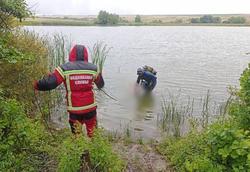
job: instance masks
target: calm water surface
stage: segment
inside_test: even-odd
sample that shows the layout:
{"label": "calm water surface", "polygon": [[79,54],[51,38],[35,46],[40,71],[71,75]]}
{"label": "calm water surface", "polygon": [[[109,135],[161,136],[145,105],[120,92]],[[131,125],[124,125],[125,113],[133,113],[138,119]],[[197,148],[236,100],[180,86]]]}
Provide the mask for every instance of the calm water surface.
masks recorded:
{"label": "calm water surface", "polygon": [[[112,48],[106,61],[104,69],[105,89],[110,94],[118,99],[118,101],[114,101],[101,92],[97,92],[98,108],[98,115],[99,123],[107,129],[112,130],[123,130],[129,125],[136,135],[144,137],[155,137],[159,135],[159,130],[156,125],[157,117],[161,111],[161,101],[163,96],[168,99],[171,95],[181,95],[180,101],[185,102],[189,97],[197,102],[210,90],[211,96],[211,101],[219,104],[225,102],[228,96],[227,90],[228,86],[239,86],[239,76],[250,61],[250,55],[245,54],[250,51],[250,29],[247,27],[184,27],[177,26],[163,27],[72,27],[36,26],[38,27],[26,27],[27,29],[36,31],[41,34],[51,34],[59,32],[72,38],[73,44],[83,44],[91,48],[97,41],[104,41],[108,46]],[[134,85],[136,78],[136,69],[146,64],[153,66],[157,71],[158,83],[155,89],[151,95],[143,96],[134,96]],[[64,120],[60,122],[67,126],[67,117],[64,113],[60,113]],[[55,120],[59,119],[61,115],[56,115]]]}

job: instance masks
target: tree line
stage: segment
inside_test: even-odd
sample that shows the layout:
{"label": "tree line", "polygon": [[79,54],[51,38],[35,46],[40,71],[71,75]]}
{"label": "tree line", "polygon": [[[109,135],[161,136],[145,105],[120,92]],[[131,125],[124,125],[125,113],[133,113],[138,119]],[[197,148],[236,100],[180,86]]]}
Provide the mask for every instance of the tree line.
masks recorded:
{"label": "tree line", "polygon": [[118,23],[120,19],[119,15],[106,12],[107,11],[100,11],[97,17],[97,24],[100,24],[105,25],[109,24],[113,25],[118,24]]}
{"label": "tree line", "polygon": [[[245,24],[246,22],[246,18],[241,16],[233,16],[225,20],[224,20],[220,17],[215,16],[211,15],[203,15],[203,16],[195,18],[191,18],[190,23],[194,23],[192,24],[199,23],[207,23],[207,24],[211,23],[215,23],[234,24]],[[118,16],[120,15],[110,13],[105,11],[100,11],[97,17],[97,21],[96,22],[97,24],[106,25],[115,25],[119,23],[124,23],[122,22],[128,23],[128,21],[126,21]],[[137,24],[143,23],[143,22],[140,15],[136,15],[134,19],[134,23],[139,23]],[[180,18],[180,22],[179,20],[172,23],[183,23],[183,22]],[[153,23],[158,23],[156,20],[155,19]],[[159,20],[160,22],[158,22],[161,23],[162,22]]]}
{"label": "tree line", "polygon": [[[119,23],[120,22],[126,22],[128,21],[124,21],[121,17],[120,19],[120,16],[114,13],[110,13],[106,11],[101,10],[98,14],[96,23],[98,24],[105,25],[115,25]],[[140,15],[136,15],[134,21],[136,23],[140,23],[142,22],[141,17]]]}
{"label": "tree line", "polygon": [[246,23],[246,18],[244,17],[239,16],[237,17],[230,17],[229,19],[222,21],[221,17],[215,17],[211,15],[204,15],[204,16],[197,18],[193,18],[191,19],[191,23],[221,23],[236,24],[242,24]]}
{"label": "tree line", "polygon": [[3,29],[10,28],[13,23],[14,17],[15,17],[21,21],[22,21],[22,19],[31,15],[31,11],[28,8],[28,6],[25,0],[13,0],[9,1],[5,0],[0,0],[0,29]]}

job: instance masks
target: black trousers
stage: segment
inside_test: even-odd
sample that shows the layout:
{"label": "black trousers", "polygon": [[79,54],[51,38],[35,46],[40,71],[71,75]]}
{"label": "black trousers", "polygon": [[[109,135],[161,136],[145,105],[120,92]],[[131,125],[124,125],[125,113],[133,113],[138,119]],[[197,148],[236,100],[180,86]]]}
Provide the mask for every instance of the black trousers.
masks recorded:
{"label": "black trousers", "polygon": [[[74,125],[76,121],[80,122],[82,124],[87,121],[93,119],[95,117],[96,117],[97,112],[96,111],[96,110],[83,114],[78,114],[70,113],[69,116],[69,123],[71,128],[71,132],[74,134],[76,134],[76,129]],[[97,124],[96,125],[97,127]]]}

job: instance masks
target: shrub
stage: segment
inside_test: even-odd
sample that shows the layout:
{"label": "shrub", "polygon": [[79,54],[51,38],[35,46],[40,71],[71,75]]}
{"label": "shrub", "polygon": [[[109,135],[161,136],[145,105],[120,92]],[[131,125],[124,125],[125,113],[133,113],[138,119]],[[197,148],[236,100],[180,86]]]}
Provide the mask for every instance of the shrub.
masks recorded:
{"label": "shrub", "polygon": [[94,135],[94,136],[91,141],[89,138],[87,138],[82,136],[78,137],[70,137],[66,139],[63,143],[61,148],[60,149],[59,158],[60,156],[59,162],[58,171],[61,171],[74,172],[79,170],[81,165],[80,158],[84,151],[84,150],[88,150],[90,152],[91,166],[92,164],[90,171],[116,172],[120,172],[124,168],[124,164],[122,160],[112,151],[112,148],[110,144],[106,138],[102,135],[103,131],[97,130]]}
{"label": "shrub", "polygon": [[209,156],[211,160],[222,167],[223,167],[223,171],[247,171],[247,169],[250,169],[250,133],[247,129],[246,131],[242,129],[237,128],[233,123],[229,123],[228,125],[215,125],[208,131],[207,136],[207,141],[209,146],[210,152]]}
{"label": "shrub", "polygon": [[250,155],[250,138],[249,131],[245,131],[236,127],[233,122],[228,122],[222,125],[219,121],[211,126],[205,131],[201,133],[193,132],[195,133],[190,133],[186,136],[178,139],[167,139],[160,145],[159,149],[163,154],[167,156],[174,166],[180,171],[209,171],[213,172],[220,171],[247,171],[250,167],[250,163],[249,159]]}
{"label": "shrub", "polygon": [[230,17],[227,21],[227,23],[238,24],[244,24],[246,22],[246,18],[244,17],[239,17],[241,16],[237,17]]}
{"label": "shrub", "polygon": [[250,125],[250,106],[247,106],[238,101],[239,102],[235,102],[230,106],[230,110],[229,112],[232,117],[234,117],[234,120],[238,122],[237,123],[236,125],[237,125],[241,128],[245,129],[246,130],[248,129],[249,131]]}
{"label": "shrub", "polygon": [[192,18],[191,21],[191,23],[200,23],[200,18]]}
{"label": "shrub", "polygon": [[240,79],[240,89],[238,93],[239,97],[239,98],[234,101],[230,108],[230,115],[234,117],[234,119],[238,121],[238,123],[237,123],[241,128],[250,130],[250,90],[250,63],[248,66],[243,72]]}
{"label": "shrub", "polygon": [[8,62],[9,63],[15,63],[20,59],[24,59],[24,54],[19,51],[19,50],[14,47],[8,46],[7,41],[7,40],[2,37],[0,39],[0,60],[4,60]]}
{"label": "shrub", "polygon": [[139,23],[143,21],[141,21],[141,16],[140,15],[136,15],[135,18],[135,23]]}
{"label": "shrub", "polygon": [[31,15],[30,9],[28,7],[26,0],[1,0],[0,3],[0,30],[4,30],[9,29],[12,27],[12,21],[14,17],[18,18],[21,22],[22,19]]}
{"label": "shrub", "polygon": [[11,33],[6,34],[1,34],[0,45],[1,52],[0,55],[0,70],[1,74],[0,79],[0,84],[5,92],[5,96],[9,98],[15,98],[19,101],[26,105],[25,108],[27,110],[33,109],[34,95],[33,88],[33,81],[37,78],[41,76],[48,71],[48,63],[47,65],[48,54],[47,50],[44,45],[46,43],[42,39],[32,32],[18,30],[18,31]]}
{"label": "shrub", "polygon": [[49,157],[49,155],[44,149],[47,145],[45,141],[47,136],[46,132],[47,133],[39,122],[31,119],[27,118],[22,106],[15,100],[7,100],[1,99],[0,102],[0,169],[4,171],[38,171],[38,169],[44,168],[44,164],[46,164],[45,159],[42,159],[43,155]]}
{"label": "shrub", "polygon": [[76,138],[72,137],[68,137],[63,143],[59,153],[59,160],[58,171],[72,172],[79,171],[80,167],[80,159],[81,155],[88,145],[88,141],[85,138],[81,137]]}
{"label": "shrub", "polygon": [[[202,143],[198,143],[198,135],[195,135],[199,133],[190,133],[187,137],[177,138],[168,138],[162,142],[158,148],[160,152],[168,158],[172,164],[173,165],[175,166],[177,170],[182,171],[186,170],[185,169],[184,165],[186,160],[187,162],[193,155],[198,154],[203,154],[202,149],[199,148],[202,146]],[[193,144],[192,143],[192,142],[196,143],[195,145]]]}
{"label": "shrub", "polygon": [[221,18],[219,17],[215,17],[211,15],[205,15],[199,18],[191,18],[191,23],[221,23]]}
{"label": "shrub", "polygon": [[250,106],[250,62],[248,66],[245,70],[244,70],[240,78],[240,89],[239,96],[244,103],[248,106]]}

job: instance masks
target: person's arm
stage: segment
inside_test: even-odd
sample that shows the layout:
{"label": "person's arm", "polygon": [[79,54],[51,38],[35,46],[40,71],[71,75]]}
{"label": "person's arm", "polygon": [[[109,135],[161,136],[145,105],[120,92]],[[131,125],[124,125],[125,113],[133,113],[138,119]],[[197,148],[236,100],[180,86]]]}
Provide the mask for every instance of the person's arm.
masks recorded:
{"label": "person's arm", "polygon": [[157,77],[156,79],[156,76],[150,73],[151,80],[149,84],[149,88],[150,88],[154,85],[155,85]]}
{"label": "person's arm", "polygon": [[35,81],[34,85],[34,89],[41,91],[46,91],[54,89],[63,82],[64,78],[63,74],[62,73],[60,68],[58,68],[54,70],[54,72],[49,74],[42,79],[37,81]]}
{"label": "person's arm", "polygon": [[139,84],[141,79],[141,78],[142,77],[138,76],[136,83]]}
{"label": "person's arm", "polygon": [[94,82],[96,85],[98,89],[99,89],[103,88],[105,84],[104,81],[104,80],[101,73],[99,73],[94,81]]}

